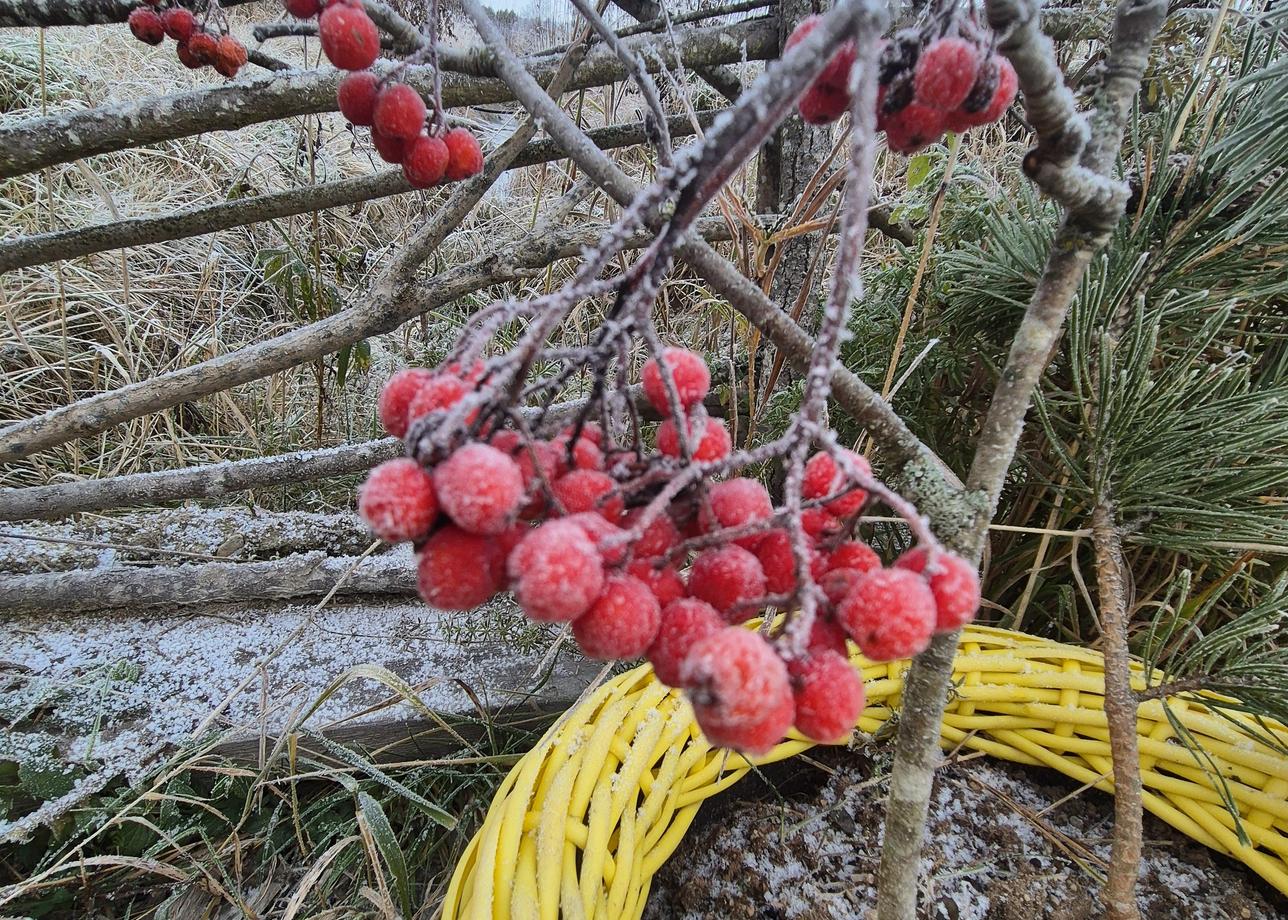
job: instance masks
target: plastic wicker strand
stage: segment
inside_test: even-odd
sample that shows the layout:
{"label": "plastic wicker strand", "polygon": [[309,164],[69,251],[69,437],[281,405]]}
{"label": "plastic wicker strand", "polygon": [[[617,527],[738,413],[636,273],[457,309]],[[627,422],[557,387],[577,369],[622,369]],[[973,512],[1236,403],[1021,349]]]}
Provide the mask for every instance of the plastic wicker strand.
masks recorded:
{"label": "plastic wicker strand", "polygon": [[[739,781],[751,769],[747,758],[708,746],[681,695],[658,684],[646,665],[607,682],[561,721],[518,763],[500,787],[485,820],[457,866],[446,895],[442,917],[454,918],[635,918],[641,916],[652,876],[676,849],[704,800]],[[1200,843],[1240,860],[1284,894],[1288,894],[1288,731],[1278,723],[1213,712],[1192,699],[1167,701],[1173,716],[1203,749],[1202,756],[1180,743],[1161,700],[1142,704],[1138,723],[1145,808]],[[1103,661],[1096,652],[1013,632],[977,626],[966,629],[955,667],[954,687],[941,730],[944,747],[976,749],[1005,760],[1054,769],[1080,782],[1112,792],[1111,759],[1103,703]],[[873,733],[896,711],[908,661],[875,664],[855,655],[853,661],[863,671],[869,700],[858,730]],[[795,735],[754,763],[784,760],[813,746]],[[1272,732],[1281,750],[1262,741]],[[1144,687],[1144,672],[1137,667],[1136,685]]]}

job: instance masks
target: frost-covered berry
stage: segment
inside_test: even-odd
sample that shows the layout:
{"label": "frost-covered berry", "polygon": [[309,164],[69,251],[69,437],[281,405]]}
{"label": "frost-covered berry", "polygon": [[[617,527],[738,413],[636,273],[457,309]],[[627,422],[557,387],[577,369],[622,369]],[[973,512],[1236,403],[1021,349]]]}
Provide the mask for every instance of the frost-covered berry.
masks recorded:
{"label": "frost-covered berry", "polygon": [[375,74],[370,71],[356,71],[345,76],[340,82],[337,89],[337,103],[340,111],[348,121],[357,126],[371,127],[373,120],[374,107],[379,91],[379,82]]}
{"label": "frost-covered berry", "polygon": [[375,145],[376,152],[385,163],[402,164],[403,154],[406,150],[407,145],[401,137],[389,137],[372,128],[371,133],[371,143]]}
{"label": "frost-covered berry", "polygon": [[188,41],[191,37],[196,27],[196,19],[190,10],[180,7],[176,7],[167,10],[161,14],[161,20],[165,33],[174,40],[181,43]]}
{"label": "frost-covered berry", "polygon": [[849,93],[824,85],[811,85],[798,101],[798,110],[805,123],[817,125],[829,124],[840,119],[850,107],[851,97]]}
{"label": "frost-covered berry", "polygon": [[861,572],[872,571],[881,567],[881,559],[875,551],[865,543],[855,540],[843,542],[827,555],[827,567],[829,571],[843,568],[857,570]]}
{"label": "frost-covered berry", "polygon": [[381,90],[377,96],[373,111],[372,127],[384,137],[401,139],[405,144],[415,140],[423,131],[427,110],[424,102],[418,92],[410,86],[400,83],[394,83]]}
{"label": "frost-covered berry", "polygon": [[715,609],[705,602],[684,597],[663,605],[658,633],[646,654],[658,679],[667,686],[682,687],[681,667],[687,655],[697,642],[722,630],[726,625]]}
{"label": "frost-covered berry", "polygon": [[[710,372],[705,362],[699,354],[685,348],[670,347],[662,350],[660,357],[662,365],[669,369],[673,378],[681,406],[687,410],[704,400],[710,390]],[[656,410],[665,416],[671,414],[666,388],[658,358],[650,358],[643,366],[641,380],[646,397]]]}
{"label": "frost-covered berry", "polygon": [[596,443],[586,438],[579,438],[574,441],[570,440],[569,436],[560,435],[553,443],[559,448],[563,464],[571,470],[592,470],[603,471],[605,467],[605,460],[603,452]]}
{"label": "frost-covered berry", "polygon": [[248,58],[247,50],[241,42],[229,35],[224,35],[218,39],[212,65],[216,71],[227,78],[233,78],[247,62]]}
{"label": "frost-covered berry", "polygon": [[[634,553],[639,559],[660,556],[668,552],[681,541],[681,535],[674,521],[669,514],[664,511],[655,515],[634,545]],[[625,515],[624,522],[626,527],[634,527],[646,509],[640,508],[632,510]]]}
{"label": "frost-covered berry", "polygon": [[508,571],[513,582],[516,599],[530,618],[545,622],[570,622],[586,612],[602,590],[605,576],[601,557],[590,540],[577,524],[564,520],[555,520],[543,524],[533,530],[515,547],[508,560]]}
{"label": "frost-covered berry", "polygon": [[935,598],[925,581],[917,574],[902,568],[887,568],[865,574],[836,608],[837,619],[868,658],[874,661],[887,661],[916,655],[926,647],[935,628],[936,616]]}
{"label": "frost-covered berry", "polygon": [[944,37],[931,42],[920,54],[914,73],[914,85],[917,103],[945,112],[958,108],[968,97],[975,82],[980,62],[980,52],[973,43],[957,37]]}
{"label": "frost-covered berry", "polygon": [[486,602],[501,588],[500,557],[493,538],[467,533],[452,525],[447,525],[438,529],[421,547],[418,566],[418,585],[421,596],[431,607],[446,610],[471,610]]}
{"label": "frost-covered berry", "polygon": [[865,697],[862,679],[855,669],[843,655],[830,651],[823,651],[811,655],[799,662],[792,672],[792,685],[795,708],[795,727],[810,739],[823,743],[838,743],[847,739],[857,723],[864,707]]}
{"label": "frost-covered berry", "polygon": [[527,519],[535,519],[544,514],[546,507],[545,486],[552,486],[560,474],[560,452],[557,446],[547,441],[534,440],[521,448],[514,454],[514,458],[519,467],[525,487],[525,494],[530,498],[520,514]]}
{"label": "frost-covered berry", "polygon": [[657,635],[661,618],[661,611],[656,599],[646,584],[629,575],[619,575],[606,579],[602,592],[588,611],[573,622],[573,635],[583,652],[589,657],[604,660],[639,657],[648,649]]}
{"label": "frost-covered berry", "polygon": [[580,469],[571,471],[553,482],[552,492],[567,513],[596,512],[615,524],[621,517],[624,506],[616,481],[606,474],[595,470]]}
{"label": "frost-covered berry", "polygon": [[668,604],[684,597],[686,593],[686,584],[673,565],[656,566],[654,559],[636,559],[626,568],[629,573],[647,585],[660,605],[664,607]]}
{"label": "frost-covered berry", "polygon": [[[755,546],[754,553],[761,564],[765,579],[765,588],[768,593],[778,595],[791,593],[797,588],[794,557],[789,533],[782,529],[775,529],[765,533]],[[816,578],[822,575],[822,561],[817,551],[811,546],[806,548],[810,555],[811,572]]]}
{"label": "frost-covered berry", "polygon": [[564,439],[572,438],[576,434],[578,438],[588,440],[598,447],[602,448],[604,444],[604,433],[600,425],[594,422],[585,422],[578,433],[575,424],[570,424],[561,429],[559,436]]}
{"label": "frost-covered berry", "polygon": [[[807,499],[819,499],[834,495],[838,496],[824,505],[828,512],[837,517],[848,517],[861,509],[867,497],[867,493],[859,487],[844,491],[851,485],[843,470],[829,454],[817,453],[806,463],[802,483],[802,494]],[[860,472],[871,475],[871,464],[863,456],[848,450],[841,451]]]}
{"label": "frost-covered berry", "polygon": [[401,370],[392,375],[382,388],[378,400],[378,414],[382,425],[389,434],[401,438],[406,434],[410,419],[408,414],[409,406],[422,387],[435,376],[432,372],[421,368],[411,368]]}
{"label": "frost-covered berry", "polygon": [[[728,456],[732,449],[732,442],[729,434],[723,423],[717,419],[706,417],[701,423],[691,418],[687,422],[693,447],[693,459],[702,462],[708,462],[722,459]],[[679,434],[673,419],[668,418],[659,425],[657,436],[657,448],[664,455],[677,458],[681,456]]]}
{"label": "frost-covered berry", "polygon": [[809,537],[817,542],[841,533],[842,525],[840,520],[820,507],[811,507],[803,510],[801,516],[802,528]]}
{"label": "frost-covered berry", "polygon": [[977,124],[987,124],[998,121],[1015,99],[1018,87],[1018,77],[1010,61],[1003,57],[999,56],[995,58],[998,69],[998,79],[996,88],[993,96],[987,107],[979,114]]}
{"label": "frost-covered berry", "polygon": [[441,139],[423,134],[405,146],[402,164],[404,174],[409,184],[414,188],[422,189],[431,187],[442,180],[447,163],[447,150]]}
{"label": "frost-covered berry", "polygon": [[[976,569],[960,556],[944,551],[937,555],[935,573],[926,579],[935,598],[937,613],[935,631],[948,631],[960,628],[974,619],[980,603],[980,583]],[[895,561],[895,567],[925,575],[928,555],[924,547],[915,547],[906,552]]]}
{"label": "frost-covered berry", "polygon": [[181,42],[176,45],[176,55],[180,62],[188,69],[198,69],[208,64],[208,60],[194,53],[189,42]]}
{"label": "frost-covered berry", "polygon": [[608,538],[621,537],[622,529],[595,512],[581,512],[567,516],[564,520],[577,524],[591,541],[606,565],[618,565],[623,561],[629,548],[625,543],[619,542],[611,547],[607,545]]}
{"label": "frost-covered berry", "polygon": [[[739,527],[768,519],[773,514],[772,502],[768,492],[762,484],[750,478],[739,477],[714,484],[708,491],[707,502],[701,507],[700,522],[705,532]],[[763,534],[758,533],[733,540],[736,544],[751,549],[759,542]]]}
{"label": "frost-covered berry", "polygon": [[763,638],[753,632],[737,627],[727,627],[693,644],[681,667],[680,683],[688,688],[696,718],[708,741],[714,746],[728,747],[750,754],[763,754],[779,742],[794,721],[795,709],[789,677],[784,663]]}
{"label": "frost-covered berry", "polygon": [[515,457],[522,448],[523,440],[522,435],[513,429],[501,429],[492,433],[488,440],[491,445],[508,456]]}
{"label": "frost-covered berry", "polygon": [[187,43],[188,53],[193,60],[198,62],[202,66],[212,64],[218,49],[218,42],[215,36],[207,32],[197,30],[191,37]]}
{"label": "frost-covered berry", "polygon": [[814,618],[806,646],[807,654],[814,655],[827,651],[835,653],[844,657],[848,654],[846,634],[839,624],[830,616],[825,615],[820,610]]}
{"label": "frost-covered berry", "polygon": [[467,386],[459,379],[449,374],[431,374],[430,378],[424,381],[408,403],[407,412],[408,424],[433,412],[450,409],[462,400],[468,394]]}
{"label": "frost-covered berry", "polygon": [[322,0],[285,0],[284,7],[289,14],[297,18],[304,19],[312,18],[320,13],[323,5]]}
{"label": "frost-covered berry", "polygon": [[478,141],[471,132],[464,128],[453,128],[445,133],[443,139],[449,153],[449,158],[444,177],[449,181],[460,181],[479,174],[483,168],[483,156]]}
{"label": "frost-covered berry", "polygon": [[127,19],[128,25],[135,38],[142,42],[152,45],[161,44],[165,37],[165,31],[161,17],[155,11],[143,7],[139,7],[131,11]]}
{"label": "frost-covered berry", "polygon": [[752,617],[756,612],[753,605],[745,602],[757,600],[765,595],[765,576],[759,560],[750,552],[735,544],[706,550],[697,556],[690,570],[689,585],[690,594],[712,605],[731,623],[740,623]]}
{"label": "frost-covered berry", "polygon": [[858,582],[866,573],[857,569],[849,568],[833,568],[826,572],[819,580],[819,585],[830,603],[834,605],[840,604]]}
{"label": "frost-covered berry", "polygon": [[523,483],[519,468],[514,460],[489,445],[471,442],[461,447],[435,468],[433,475],[436,492],[443,511],[464,531],[479,534],[497,534],[509,528],[516,520],[523,493]]}
{"label": "frost-covered berry", "polygon": [[397,458],[381,464],[374,469],[359,491],[358,511],[378,538],[389,542],[418,541],[428,534],[437,517],[439,509],[432,478],[411,458]]}
{"label": "frost-covered berry", "polygon": [[336,67],[347,70],[365,70],[374,63],[379,54],[380,42],[378,29],[363,9],[345,4],[332,4],[322,12],[319,22],[319,34],[321,46],[326,56]]}
{"label": "frost-covered berry", "polygon": [[911,154],[936,141],[942,136],[945,129],[945,112],[914,101],[886,118],[883,126],[887,136],[887,145],[894,153]]}

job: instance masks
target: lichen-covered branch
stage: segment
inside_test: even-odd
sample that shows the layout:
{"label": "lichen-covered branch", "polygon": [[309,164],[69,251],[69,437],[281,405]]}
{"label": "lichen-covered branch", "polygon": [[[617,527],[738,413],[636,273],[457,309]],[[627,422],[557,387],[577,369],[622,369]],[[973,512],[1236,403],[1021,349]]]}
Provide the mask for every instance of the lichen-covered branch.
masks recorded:
{"label": "lichen-covered branch", "polygon": [[[268,74],[224,86],[134,102],[113,104],[89,110],[22,120],[0,128],[0,179],[87,156],[219,130],[232,130],[263,122],[303,114],[336,111],[335,91],[342,72],[328,69]],[[690,65],[766,58],[776,53],[776,35],[772,22],[754,21],[735,25],[688,30],[679,35],[675,54],[667,41],[652,35],[623,40],[652,67]],[[513,95],[502,81],[447,72],[442,79],[443,104],[449,108],[513,100]],[[578,89],[624,80],[625,69],[612,50],[601,47],[590,50],[567,87]],[[433,90],[433,68],[412,65],[399,77],[426,95]],[[546,85],[552,78],[559,63],[547,57],[529,62],[533,78]],[[484,48],[461,56],[474,63],[473,70],[489,72],[491,54]]]}

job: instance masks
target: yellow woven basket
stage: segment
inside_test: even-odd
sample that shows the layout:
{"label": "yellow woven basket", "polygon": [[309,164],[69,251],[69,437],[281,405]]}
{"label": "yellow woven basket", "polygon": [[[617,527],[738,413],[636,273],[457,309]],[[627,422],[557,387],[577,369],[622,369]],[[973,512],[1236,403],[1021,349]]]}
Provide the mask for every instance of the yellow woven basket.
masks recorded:
{"label": "yellow woven basket", "polygon": [[[443,904],[443,918],[635,918],[641,916],[653,875],[677,847],[704,800],[739,781],[751,767],[746,758],[706,744],[682,695],[658,683],[646,665],[610,680],[557,722],[502,782],[483,823],[456,868]],[[1172,699],[1170,710],[1203,754],[1180,742],[1160,700],[1141,705],[1138,726],[1146,809],[1202,844],[1241,860],[1280,891],[1288,895],[1288,729],[1279,724],[1216,714],[1191,700]],[[1009,761],[1053,768],[1078,781],[1112,792],[1110,751],[1103,705],[1103,660],[1097,652],[1008,631],[976,626],[966,629],[954,667],[955,687],[941,728],[944,747],[976,749]],[[868,703],[857,728],[870,734],[893,715],[908,661],[874,664],[855,654],[853,661],[864,673]],[[753,763],[779,762],[813,746],[795,735]],[[1262,740],[1269,735],[1282,746],[1278,749]],[[1237,805],[1239,820],[1232,815],[1227,802]],[[1239,826],[1250,842],[1240,843]]]}

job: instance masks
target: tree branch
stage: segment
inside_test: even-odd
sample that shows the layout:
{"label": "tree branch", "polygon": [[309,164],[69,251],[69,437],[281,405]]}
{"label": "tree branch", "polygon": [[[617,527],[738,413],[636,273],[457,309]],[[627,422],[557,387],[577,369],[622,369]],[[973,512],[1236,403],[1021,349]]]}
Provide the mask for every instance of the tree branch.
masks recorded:
{"label": "tree branch", "polygon": [[[0,273],[32,265],[133,246],[185,238],[264,221],[412,192],[400,168],[375,174],[208,205],[161,217],[141,217],[21,238],[0,244]],[[590,132],[590,136],[601,149],[613,149],[644,143],[648,139],[644,124],[607,126]],[[552,140],[530,142],[506,169],[520,168],[563,158],[564,154]],[[669,119],[669,129],[674,136],[688,136],[694,133],[693,121],[685,115]],[[698,113],[699,124],[707,128],[717,113],[705,111]]]}
{"label": "tree branch", "polygon": [[[742,90],[741,81],[736,73],[726,67],[714,66],[693,66],[694,72],[730,102],[736,101]],[[653,0],[611,0],[614,4],[641,23],[657,23],[656,29],[664,28],[663,6]],[[777,47],[772,54],[777,55]]]}
{"label": "tree branch", "polygon": [[[140,0],[0,0],[0,27],[19,27],[82,26],[124,22]],[[174,0],[175,4],[197,10],[205,9],[206,0]],[[223,7],[238,6],[254,0],[220,0]]]}
{"label": "tree branch", "polygon": [[[28,119],[11,126],[0,127],[0,180],[87,156],[219,130],[232,130],[275,119],[336,110],[335,91],[342,72],[329,69],[270,74],[216,88],[198,90],[155,99],[110,105],[90,110]],[[670,43],[654,35],[624,40],[655,71],[663,66],[690,66],[766,58],[776,53],[776,35],[772,21],[758,20],[734,25],[688,30],[677,37],[679,54],[673,53]],[[514,97],[502,81],[448,73],[443,78],[443,102],[448,108],[508,101]],[[620,81],[627,75],[613,50],[601,47],[589,51],[567,88],[578,89]],[[444,63],[482,73],[492,73],[491,51],[476,49],[452,59],[445,56]],[[425,66],[409,66],[400,77],[424,94],[432,89],[433,71]],[[529,61],[535,79],[549,83],[559,65],[549,58]],[[393,66],[387,63],[376,65],[381,73]]]}

